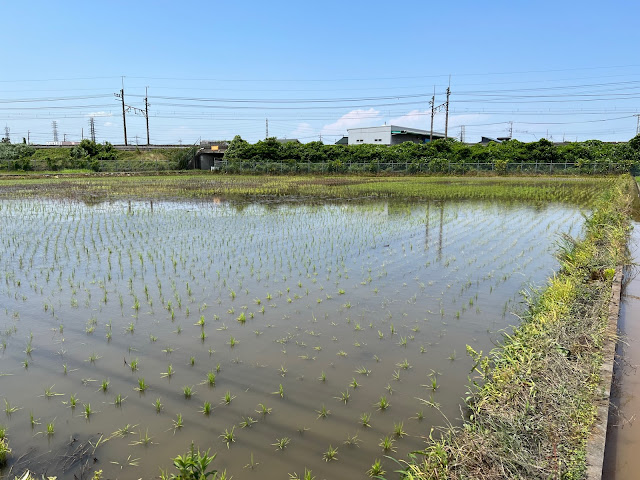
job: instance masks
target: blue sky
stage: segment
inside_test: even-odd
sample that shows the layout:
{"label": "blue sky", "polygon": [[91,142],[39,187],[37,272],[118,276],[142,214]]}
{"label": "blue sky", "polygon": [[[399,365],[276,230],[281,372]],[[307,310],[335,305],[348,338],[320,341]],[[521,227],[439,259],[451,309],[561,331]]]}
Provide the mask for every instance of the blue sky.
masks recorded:
{"label": "blue sky", "polygon": [[[514,137],[528,142],[544,137],[552,139],[625,141],[634,136],[640,105],[640,62],[636,24],[640,14],[640,2],[538,1],[381,2],[376,0],[343,2],[238,1],[134,2],[5,2],[1,3],[3,59],[0,71],[0,127],[8,126],[14,143],[29,135],[33,143],[52,141],[51,121],[56,120],[60,139],[75,140],[88,135],[89,116],[95,116],[98,141],[123,142],[121,107],[114,95],[124,85],[126,105],[143,109],[146,86],[149,90],[151,143],[193,143],[201,139],[230,139],[237,134],[253,142],[265,137],[265,119],[269,118],[269,135],[333,142],[353,127],[391,123],[428,130],[430,126],[429,102],[435,86],[437,105],[444,103],[447,84],[451,75],[449,135],[460,137],[462,125],[468,142],[478,141],[481,135],[504,136],[512,129]],[[145,118],[132,110],[127,113],[128,143],[146,143]],[[435,131],[444,131],[444,112],[438,111],[435,118]]]}

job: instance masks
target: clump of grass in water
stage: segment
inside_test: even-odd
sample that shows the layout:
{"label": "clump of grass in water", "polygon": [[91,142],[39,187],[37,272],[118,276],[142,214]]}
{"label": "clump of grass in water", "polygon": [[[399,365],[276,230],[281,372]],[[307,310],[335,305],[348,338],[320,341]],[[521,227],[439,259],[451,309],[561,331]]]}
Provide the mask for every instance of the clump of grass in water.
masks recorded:
{"label": "clump of grass in water", "polygon": [[374,405],[378,407],[378,410],[385,410],[390,407],[390,403],[389,402],[385,396],[381,396],[379,400],[379,401]]}
{"label": "clump of grass in water", "polygon": [[379,477],[385,474],[386,473],[382,466],[380,459],[376,459],[367,472],[367,473],[370,477]]}
{"label": "clump of grass in water", "polygon": [[365,427],[371,427],[370,422],[371,417],[371,413],[362,413],[360,416],[360,423]]}
{"label": "clump of grass in water", "polygon": [[395,440],[389,436],[385,436],[385,437],[381,439],[379,445],[383,450],[385,453],[390,451],[395,453],[396,449],[394,446]]}
{"label": "clump of grass in water", "polygon": [[289,444],[290,442],[290,438],[288,437],[283,437],[279,439],[276,439],[276,443],[270,445],[275,446],[277,446],[276,451],[280,450],[281,451],[285,449]]}
{"label": "clump of grass in water", "polygon": [[229,450],[229,448],[231,443],[235,442],[235,436],[234,432],[235,428],[235,424],[234,427],[233,425],[229,431],[229,429],[225,429],[225,430],[220,436],[223,440]]}
{"label": "clump of grass in water", "polygon": [[172,364],[169,364],[166,372],[162,372],[161,375],[162,378],[171,378],[172,376],[175,372],[172,366]]}
{"label": "clump of grass in water", "polygon": [[223,396],[222,400],[224,404],[229,405],[232,401],[237,396],[231,395],[230,391],[226,391],[224,396]]}
{"label": "clump of grass in water", "polygon": [[183,388],[183,392],[184,396],[186,399],[190,399],[195,392],[192,386],[184,386]]}
{"label": "clump of grass in water", "polygon": [[143,393],[148,389],[148,385],[145,380],[144,377],[142,377],[138,379],[138,387],[135,387],[134,390],[139,391],[137,392]]}
{"label": "clump of grass in water", "polygon": [[338,460],[337,458],[338,448],[333,448],[330,444],[329,447],[327,451],[323,453],[323,459],[327,462],[333,461],[334,460]]}
{"label": "clump of grass in water", "polygon": [[316,413],[318,413],[318,419],[321,418],[325,418],[331,414],[331,411],[327,409],[326,408],[324,404],[323,404],[320,410],[317,410]]}
{"label": "clump of grass in water", "polygon": [[267,407],[263,404],[262,403],[258,404],[259,409],[255,411],[257,412],[255,413],[259,413],[264,416],[265,416],[271,413],[272,409],[272,408]]}
{"label": "clump of grass in water", "polygon": [[202,413],[206,416],[208,416],[211,414],[212,410],[211,403],[207,401],[205,401],[201,410],[199,411]]}
{"label": "clump of grass in water", "polygon": [[278,395],[282,398],[284,398],[284,390],[282,384],[279,385],[279,390],[275,392],[272,392],[272,394]]}

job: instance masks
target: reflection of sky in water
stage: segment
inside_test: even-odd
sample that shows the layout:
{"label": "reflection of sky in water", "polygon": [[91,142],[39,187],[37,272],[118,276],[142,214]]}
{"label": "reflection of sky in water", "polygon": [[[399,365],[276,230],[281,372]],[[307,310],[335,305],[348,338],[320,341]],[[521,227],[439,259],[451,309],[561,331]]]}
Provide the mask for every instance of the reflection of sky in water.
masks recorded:
{"label": "reflection of sky in water", "polygon": [[[440,414],[424,406],[419,399],[434,399],[450,419],[457,419],[471,362],[465,357],[465,345],[488,352],[499,338],[499,331],[518,320],[508,313],[519,309],[519,291],[531,284],[540,285],[558,266],[552,255],[559,231],[578,235],[583,221],[577,208],[559,205],[531,207],[513,203],[370,202],[365,205],[349,202],[328,204],[123,201],[87,205],[69,202],[15,200],[0,202],[2,338],[6,345],[0,365],[0,395],[23,408],[5,419],[16,457],[29,450],[61,478],[71,478],[80,471],[61,472],[60,459],[72,436],[80,441],[98,432],[107,434],[128,424],[135,425],[135,436],[111,439],[95,453],[107,477],[153,476],[193,442],[218,453],[215,468],[226,468],[238,479],[253,452],[258,470],[279,479],[309,467],[318,478],[359,478],[383,452],[378,444],[401,421],[409,436],[395,439],[398,458],[419,447],[432,424],[443,424]],[[73,393],[96,412],[88,421],[63,403]],[[228,450],[218,435],[235,424],[237,442]],[[330,444],[339,449],[339,462],[325,463],[321,457]],[[285,452],[275,452],[274,441],[285,436],[292,439]],[[148,430],[154,444],[144,447],[133,445]],[[36,434],[55,418],[55,436]],[[133,389],[143,377],[151,388],[142,395]],[[172,426],[178,412],[184,417],[184,427],[174,433]],[[255,412],[261,402],[274,410],[266,418]],[[358,419],[362,413],[371,413],[371,428],[361,426]],[[343,444],[347,437],[359,434],[359,449]],[[384,395],[392,406],[381,412],[374,405]],[[202,383],[219,366],[214,389]],[[215,407],[210,417],[199,413],[206,400]],[[50,386],[64,396],[45,398],[44,389]],[[239,427],[249,415],[259,421],[250,428]],[[183,386],[192,386],[196,392],[190,400],[184,398]],[[120,409],[112,404],[117,393],[127,398]],[[316,418],[323,405],[332,412],[325,420]],[[237,397],[228,406],[221,401],[226,391]],[[128,455],[138,459],[139,467],[125,466]],[[161,378],[170,363],[176,372],[171,378]],[[31,411],[41,423],[28,429]],[[153,402],[160,397],[164,409],[157,414]],[[106,394],[98,388],[105,378],[110,382]],[[350,396],[346,404],[338,400],[348,388]],[[271,394],[283,384],[284,398]],[[139,369],[131,372],[130,364],[137,357]],[[236,321],[243,312],[247,323]],[[362,366],[369,375],[355,373]],[[429,388],[436,377],[438,389]]]}

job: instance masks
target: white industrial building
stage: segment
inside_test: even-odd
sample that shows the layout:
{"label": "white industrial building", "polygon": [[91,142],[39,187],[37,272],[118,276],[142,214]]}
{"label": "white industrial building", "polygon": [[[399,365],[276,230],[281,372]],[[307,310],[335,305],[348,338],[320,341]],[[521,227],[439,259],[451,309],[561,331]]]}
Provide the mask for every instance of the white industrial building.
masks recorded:
{"label": "white industrial building", "polygon": [[[396,145],[404,142],[423,143],[429,142],[431,136],[430,131],[423,130],[392,125],[382,125],[384,126],[357,128],[348,129],[348,145],[370,144],[385,145]],[[442,139],[446,136],[441,133],[433,132],[433,140]]]}

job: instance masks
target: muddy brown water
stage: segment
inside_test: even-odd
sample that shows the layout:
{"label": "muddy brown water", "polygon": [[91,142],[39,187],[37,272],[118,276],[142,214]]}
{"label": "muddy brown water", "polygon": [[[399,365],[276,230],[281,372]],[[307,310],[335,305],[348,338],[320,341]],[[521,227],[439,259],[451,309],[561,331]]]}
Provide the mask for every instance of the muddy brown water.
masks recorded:
{"label": "muddy brown water", "polygon": [[[561,232],[578,236],[583,222],[581,208],[565,205],[532,206],[494,202],[372,202],[366,205],[336,203],[323,205],[208,202],[116,202],[93,205],[45,200],[4,200],[0,202],[0,305],[0,406],[13,453],[2,474],[11,478],[26,467],[67,480],[102,468],[105,478],[154,478],[191,444],[218,454],[212,466],[238,478],[288,478],[309,468],[317,478],[364,478],[374,459],[381,459],[387,473],[397,468],[384,454],[401,459],[421,447],[432,426],[459,423],[471,362],[465,353],[466,345],[487,353],[501,339],[501,331],[518,322],[522,289],[543,284],[558,266],[553,254]],[[235,441],[227,448],[220,435],[234,427]],[[326,462],[323,456],[330,446],[338,449],[337,460]],[[379,445],[386,435],[393,439],[393,450],[385,452]],[[214,387],[206,384],[207,373],[217,370]],[[286,437],[291,442],[281,451],[273,444]],[[127,425],[132,433],[121,437],[112,434]],[[143,393],[135,390],[142,377],[149,386]],[[267,416],[257,412],[260,403],[272,410]],[[370,426],[361,425],[361,414],[370,414]],[[213,406],[209,416],[201,412],[206,401]],[[391,404],[387,409],[378,408],[381,396]],[[184,422],[179,429],[173,424],[180,413]],[[194,389],[191,398],[185,398],[184,386]],[[69,407],[71,394],[78,398],[76,408]],[[228,405],[222,400],[227,391],[234,398]],[[120,406],[114,404],[118,393],[124,399]],[[323,405],[331,413],[322,418]],[[169,364],[176,373],[166,376]]]}
{"label": "muddy brown water", "polygon": [[[640,411],[640,373],[637,368],[640,363],[640,352],[639,348],[640,334],[640,279],[637,267],[625,269],[625,280],[618,324],[618,331],[621,337],[616,350],[616,361],[614,369],[614,380],[611,392],[611,400],[603,472],[603,479],[629,479],[638,478],[640,469],[640,459],[637,454],[640,443],[640,424],[637,417]],[[640,222],[635,221],[630,246],[634,263],[640,260]]]}

